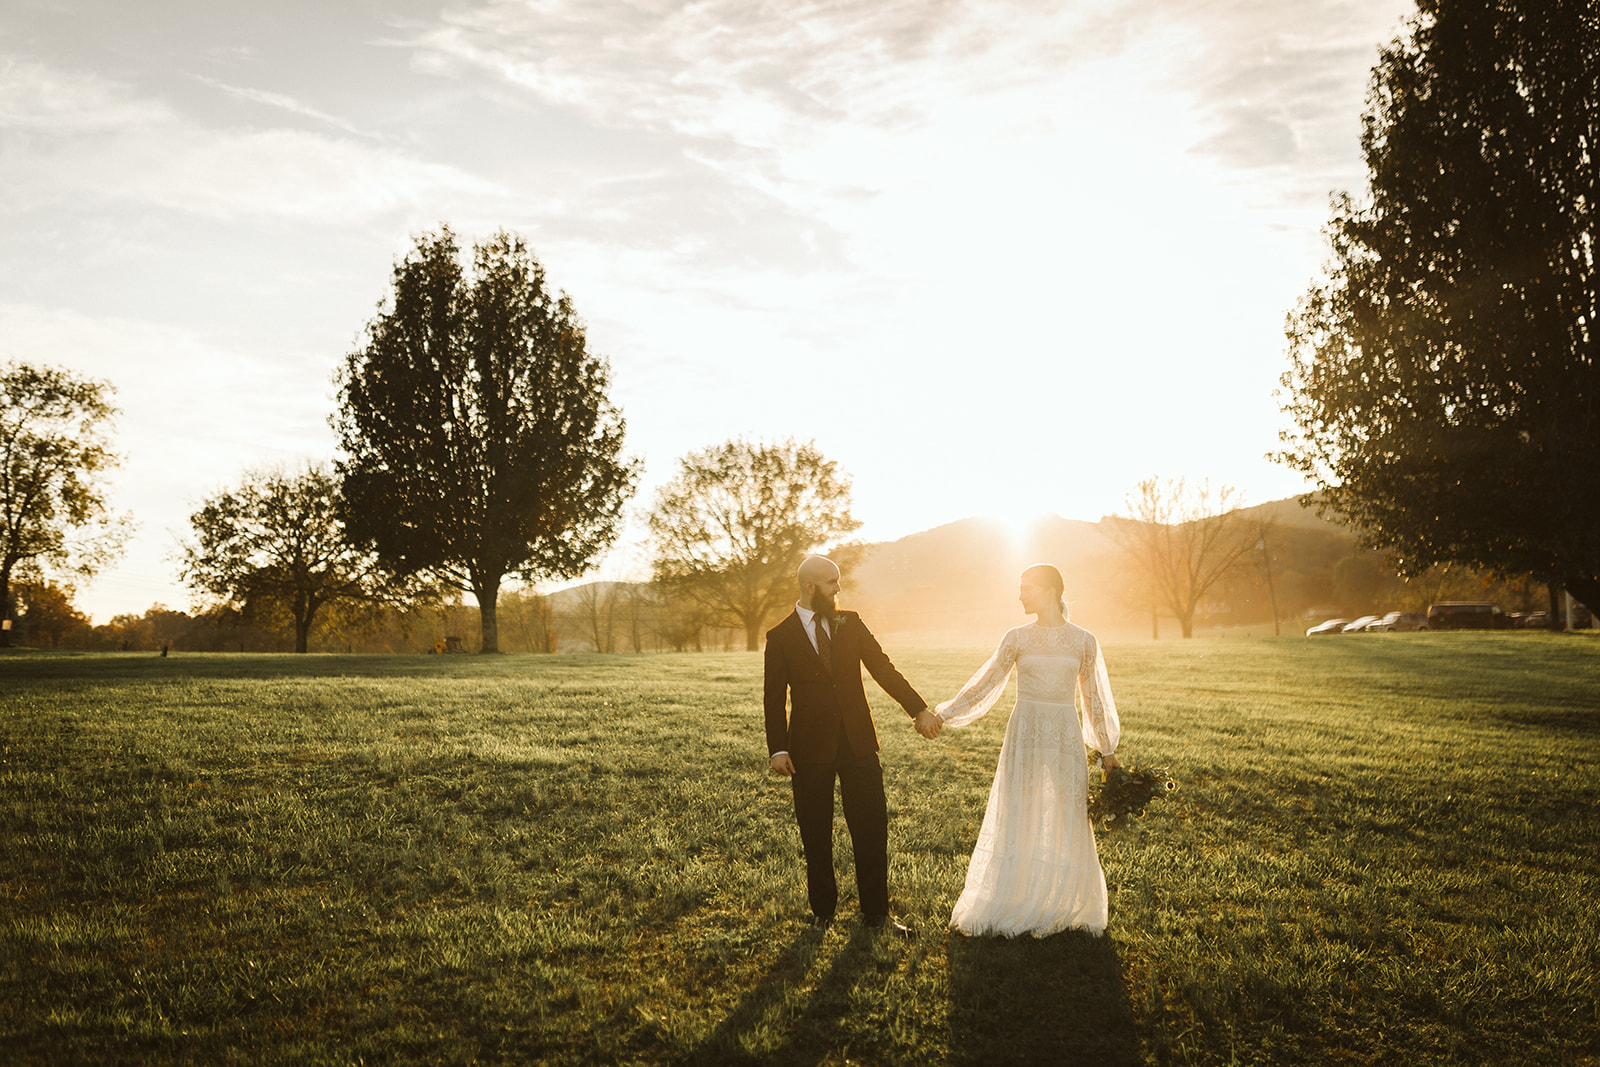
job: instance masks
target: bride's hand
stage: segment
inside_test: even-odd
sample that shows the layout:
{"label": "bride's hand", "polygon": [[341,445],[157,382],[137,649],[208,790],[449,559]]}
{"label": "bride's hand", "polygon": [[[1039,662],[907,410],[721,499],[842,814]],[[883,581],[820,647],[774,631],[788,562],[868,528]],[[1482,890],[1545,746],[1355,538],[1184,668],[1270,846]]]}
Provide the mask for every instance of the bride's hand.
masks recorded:
{"label": "bride's hand", "polygon": [[913,724],[918,733],[928,739],[935,739],[942,730],[944,724],[941,718],[930,708],[926,708],[916,716]]}
{"label": "bride's hand", "polygon": [[1119,762],[1114,754],[1106,754],[1101,757],[1102,770],[1108,772],[1119,767]]}

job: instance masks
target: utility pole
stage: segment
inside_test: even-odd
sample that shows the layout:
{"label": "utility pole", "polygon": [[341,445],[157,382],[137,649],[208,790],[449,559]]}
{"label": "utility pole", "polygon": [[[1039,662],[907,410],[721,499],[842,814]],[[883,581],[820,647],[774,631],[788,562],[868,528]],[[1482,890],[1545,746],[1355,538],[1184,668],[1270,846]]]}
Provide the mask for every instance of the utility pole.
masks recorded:
{"label": "utility pole", "polygon": [[1270,563],[1270,557],[1265,546],[1264,533],[1258,540],[1258,547],[1262,552],[1269,592],[1269,596],[1272,610],[1275,636],[1281,636],[1279,617],[1274,585]]}

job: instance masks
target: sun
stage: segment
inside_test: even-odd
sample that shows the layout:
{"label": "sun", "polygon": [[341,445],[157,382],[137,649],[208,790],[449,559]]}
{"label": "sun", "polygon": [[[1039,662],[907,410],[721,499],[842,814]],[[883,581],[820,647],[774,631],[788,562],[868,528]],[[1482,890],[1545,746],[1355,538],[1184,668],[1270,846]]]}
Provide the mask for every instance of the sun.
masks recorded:
{"label": "sun", "polygon": [[1057,517],[1049,512],[1039,510],[992,513],[987,518],[1002,530],[1007,547],[1014,556],[1024,552],[1035,543],[1041,525]]}

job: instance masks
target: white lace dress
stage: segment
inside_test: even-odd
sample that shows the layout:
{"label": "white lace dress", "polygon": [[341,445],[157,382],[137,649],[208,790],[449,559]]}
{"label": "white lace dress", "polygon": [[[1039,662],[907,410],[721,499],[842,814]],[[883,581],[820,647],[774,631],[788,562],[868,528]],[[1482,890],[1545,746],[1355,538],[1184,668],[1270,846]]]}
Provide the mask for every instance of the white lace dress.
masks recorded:
{"label": "white lace dress", "polygon": [[992,656],[952,699],[935,709],[949,727],[966,726],[983,716],[1002,694],[1014,666],[1018,674],[1017,704],[1011,714],[983,820],[962,893],[952,913],[951,926],[965,933],[1046,936],[1071,927],[1103,933],[1108,921],[1107,891],[1087,810],[1086,744],[1107,755],[1116,751],[1119,723],[1098,641],[1089,631],[1070,623],[1048,628],[1036,623],[1010,630]]}

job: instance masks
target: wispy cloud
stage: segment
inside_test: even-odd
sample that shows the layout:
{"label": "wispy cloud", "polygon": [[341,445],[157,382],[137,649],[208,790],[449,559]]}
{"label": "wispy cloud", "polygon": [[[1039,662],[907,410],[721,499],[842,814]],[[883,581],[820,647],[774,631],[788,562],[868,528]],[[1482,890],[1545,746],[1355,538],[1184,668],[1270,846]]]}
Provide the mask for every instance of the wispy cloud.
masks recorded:
{"label": "wispy cloud", "polygon": [[487,195],[502,192],[496,185],[450,166],[421,161],[391,149],[369,147],[291,129],[192,137],[180,133],[176,147],[147,142],[125,155],[135,171],[115,192],[173,209],[199,212],[221,217],[253,214],[345,223],[437,200],[443,194]]}
{"label": "wispy cloud", "polygon": [[210,76],[198,74],[190,74],[194,80],[219,90],[231,96],[296,115],[308,118],[358,136],[367,137],[371,135],[338,117],[315,108],[285,94],[232,85]]}
{"label": "wispy cloud", "polygon": [[68,72],[27,58],[0,55],[0,132],[70,136],[145,127],[171,121],[174,115],[163,103],[131,97],[126,86],[93,74]]}
{"label": "wispy cloud", "polygon": [[1248,172],[1268,168],[1302,172],[1306,186],[1320,186],[1351,158],[1362,89],[1348,71],[1368,67],[1412,4],[1407,0],[1314,0],[1288,5],[1275,0],[1116,0],[1104,3],[828,0],[807,3],[689,0],[492,0],[450,11],[411,38],[420,68],[439,74],[486,71],[554,107],[571,109],[602,125],[672,134],[693,143],[703,159],[724,159],[732,170],[761,171],[775,196],[785,178],[783,158],[853,126],[892,137],[951,122],[950,109],[984,108],[1022,128],[1050,123],[1075,106],[1117,107],[1117,100],[1084,98],[1079,75],[1111,60],[1133,58],[1150,74],[1146,86],[1189,110],[1191,149],[1225,168]]}
{"label": "wispy cloud", "polygon": [[796,271],[846,267],[851,221],[887,189],[946,184],[997,138],[1046,137],[1079,121],[1067,112],[1077,87],[1062,75],[1104,59],[1125,45],[1118,24],[1049,4],[859,0],[786,4],[725,0],[688,3],[623,0],[490,1],[449,10],[431,24],[410,27],[404,40],[419,70],[469,83],[486,78],[547,114],[565,115],[583,132],[561,147],[563,157],[582,157],[588,144],[625,137],[634,153],[567,185],[564,221],[616,240],[662,249],[706,272],[745,276],[755,260]]}
{"label": "wispy cloud", "polygon": [[1050,75],[1020,57],[1086,55],[1094,51],[1072,35],[1083,21],[1056,6],[955,1],[771,3],[724,0],[641,4],[617,0],[553,0],[532,4],[509,0],[490,0],[477,6],[450,11],[410,39],[422,69],[447,74],[465,67],[484,69],[556,106],[577,109],[602,124],[671,132],[689,137],[758,146],[788,143],[808,127],[848,120],[897,125],[928,117],[953,88],[999,90]]}
{"label": "wispy cloud", "polygon": [[[5,151],[0,167],[11,212],[64,203],[79,207],[108,202],[137,202],[217,218],[268,216],[346,225],[388,212],[438,203],[441,198],[501,195],[499,185],[452,166],[416,158],[396,148],[290,128],[212,129],[186,118],[164,102],[141,98],[128,86],[92,74],[63,70],[37,62],[13,59],[5,63],[0,125]],[[319,113],[290,101],[284,109],[314,116]]]}
{"label": "wispy cloud", "polygon": [[[1324,205],[1330,182],[1349,175],[1354,165],[1366,79],[1351,77],[1352,72],[1369,70],[1376,61],[1378,49],[1403,29],[1403,18],[1416,9],[1411,0],[1308,0],[1290,5],[1269,0],[1213,0],[1183,5],[1183,15],[1190,28],[1190,47],[1172,54],[1165,82],[1171,91],[1186,95],[1194,104],[1196,119],[1211,131],[1193,149],[1228,168],[1241,171],[1274,170],[1282,193],[1291,199]],[[1169,2],[1148,3],[1152,15],[1170,10]]]}

